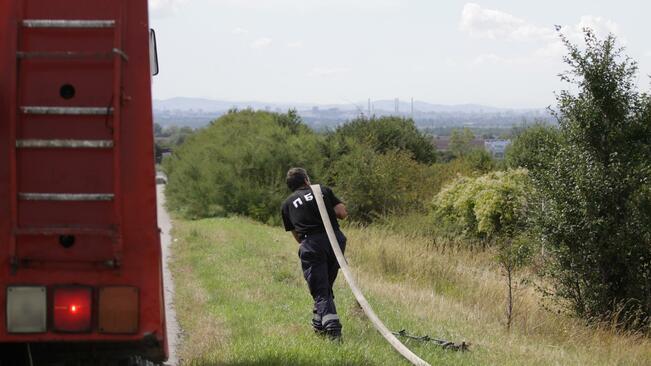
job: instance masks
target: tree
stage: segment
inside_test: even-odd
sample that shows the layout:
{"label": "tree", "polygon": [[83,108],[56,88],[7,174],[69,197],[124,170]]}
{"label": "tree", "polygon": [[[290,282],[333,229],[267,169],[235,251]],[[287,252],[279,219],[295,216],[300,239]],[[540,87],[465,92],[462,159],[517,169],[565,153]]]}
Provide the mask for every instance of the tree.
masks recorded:
{"label": "tree", "polygon": [[627,326],[648,325],[651,314],[651,191],[649,177],[651,173],[651,100],[647,94],[640,92],[635,88],[637,65],[618,48],[614,36],[610,35],[600,41],[591,30],[584,31],[585,47],[580,47],[561,37],[569,53],[564,59],[570,69],[561,76],[561,80],[574,84],[578,92],[562,91],[557,97],[561,142],[549,163],[531,171],[533,180],[540,195],[540,207],[536,225],[551,253],[551,260],[545,273],[553,281],[554,287],[552,293],[576,314],[587,319],[608,319],[618,314],[620,323]]}
{"label": "tree", "polygon": [[333,180],[338,192],[346,202],[352,219],[364,222],[369,222],[382,215],[402,213],[424,208],[422,191],[425,187],[422,183],[426,171],[424,166],[413,159],[408,152],[396,150],[391,150],[381,154],[374,151],[372,147],[365,144],[354,145],[351,151],[335,162],[332,170],[334,175]]}
{"label": "tree", "polygon": [[330,143],[338,146],[342,154],[350,150],[350,144],[365,144],[378,153],[384,153],[394,150],[408,152],[416,161],[427,164],[435,162],[436,158],[436,152],[431,140],[428,136],[418,130],[413,120],[397,117],[390,117],[370,118],[360,117],[344,124],[336,129],[334,133],[329,136]]}
{"label": "tree", "polygon": [[473,237],[490,240],[499,237],[513,237],[527,228],[528,204],[531,188],[528,172],[524,169],[493,172],[474,178],[461,176],[441,190],[432,201],[433,214],[442,222],[457,226],[457,229],[469,237]]}
{"label": "tree", "polygon": [[475,149],[472,144],[475,138],[474,133],[468,128],[464,128],[461,130],[457,129],[453,129],[450,137],[449,148],[450,152],[457,158],[466,156]]}
{"label": "tree", "polygon": [[506,279],[507,291],[506,320],[507,331],[511,329],[514,311],[513,301],[514,297],[514,291],[515,287],[513,282],[516,271],[522,267],[528,264],[532,257],[532,241],[527,232],[500,236],[497,241],[498,247],[497,261],[501,268]]}
{"label": "tree", "polygon": [[187,216],[193,218],[233,214],[245,215],[264,222],[279,223],[279,206],[288,193],[285,181],[285,175],[288,169],[295,166],[304,166],[317,181],[322,171],[322,160],[318,148],[319,137],[300,123],[296,116],[245,110],[231,112],[221,117],[209,126],[188,137],[182,145],[174,151],[173,155],[164,161],[164,168],[168,176],[166,190],[169,206]]}
{"label": "tree", "polygon": [[513,316],[514,275],[518,269],[528,263],[531,256],[533,243],[528,234],[529,201],[532,187],[527,171],[523,168],[504,172],[494,172],[475,178],[462,177],[446,187],[432,201],[433,212],[439,223],[447,223],[451,229],[459,230],[467,236],[483,239],[482,242],[498,246],[496,259],[505,276],[507,289],[506,324],[510,330]]}
{"label": "tree", "polygon": [[505,162],[508,167],[513,168],[517,168],[521,167],[530,170],[546,169],[560,147],[561,141],[561,135],[558,128],[546,124],[536,123],[518,132],[510,146],[507,149],[505,155]]}
{"label": "tree", "polygon": [[155,137],[159,137],[162,134],[163,130],[162,126],[160,124],[156,123],[155,122],[153,127],[154,131],[154,135]]}

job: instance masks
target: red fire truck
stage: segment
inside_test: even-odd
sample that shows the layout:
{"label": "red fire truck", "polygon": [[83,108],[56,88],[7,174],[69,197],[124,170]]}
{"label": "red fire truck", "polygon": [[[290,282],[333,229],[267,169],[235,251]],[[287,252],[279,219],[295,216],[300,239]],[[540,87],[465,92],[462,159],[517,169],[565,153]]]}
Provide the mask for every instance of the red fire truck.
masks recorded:
{"label": "red fire truck", "polygon": [[167,346],[159,232],[157,225],[151,94],[151,71],[157,67],[151,53],[147,0],[0,0],[0,310],[0,365],[17,364],[19,359],[33,365],[54,360],[76,364],[101,364],[113,362],[163,362],[167,357]]}

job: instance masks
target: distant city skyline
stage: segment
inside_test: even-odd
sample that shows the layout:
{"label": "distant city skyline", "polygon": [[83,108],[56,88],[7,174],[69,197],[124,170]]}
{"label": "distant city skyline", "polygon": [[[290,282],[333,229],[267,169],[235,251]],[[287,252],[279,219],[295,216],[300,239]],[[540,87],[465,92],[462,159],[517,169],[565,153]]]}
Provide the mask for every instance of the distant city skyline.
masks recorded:
{"label": "distant city skyline", "polygon": [[250,101],[229,101],[182,97],[163,100],[154,99],[154,121],[163,127],[178,126],[201,128],[234,108],[260,110],[283,113],[290,109],[296,109],[299,115],[308,126],[317,129],[332,128],[362,115],[378,117],[389,116],[398,116],[413,119],[417,127],[424,129],[430,128],[459,127],[493,128],[508,129],[525,123],[540,122],[554,123],[554,120],[547,109],[502,109],[489,106],[472,104],[456,105],[446,105],[432,104],[420,101],[414,101],[414,110],[411,112],[411,103],[402,103],[399,111],[395,110],[395,100],[386,100],[374,101],[370,112],[359,105],[343,104],[329,104],[321,105],[292,103],[286,104],[279,104]]}
{"label": "distant city skyline", "polygon": [[612,32],[629,55],[640,64],[639,87],[648,91],[651,69],[651,46],[645,38],[651,31],[647,16],[651,9],[651,4],[641,0],[625,0],[617,2],[580,0],[569,2],[554,0],[543,2],[527,2],[512,0],[489,0],[436,2],[419,0],[150,0],[151,26],[157,30],[161,74],[154,79],[154,98],[161,99],[180,97],[196,97],[225,100],[254,100],[270,103],[338,104],[361,103],[364,108],[368,97],[377,100],[391,100],[397,97],[408,102],[411,98],[436,104],[480,104],[497,107],[520,108],[540,108],[555,104],[553,93],[567,87],[559,81],[557,74],[566,69],[561,61],[564,51],[553,25],[562,25],[564,33],[575,42],[581,42],[581,27],[592,27],[601,37]]}

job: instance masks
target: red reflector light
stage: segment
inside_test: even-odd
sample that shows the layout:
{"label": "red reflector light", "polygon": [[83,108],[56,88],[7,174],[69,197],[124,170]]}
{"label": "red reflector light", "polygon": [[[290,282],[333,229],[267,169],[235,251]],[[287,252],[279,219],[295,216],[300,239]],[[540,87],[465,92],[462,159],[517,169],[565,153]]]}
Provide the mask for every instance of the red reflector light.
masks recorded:
{"label": "red reflector light", "polygon": [[64,332],[89,332],[91,328],[92,309],[91,305],[92,293],[92,289],[87,287],[60,287],[54,289],[53,300],[54,309],[53,314],[53,325],[55,331]]}

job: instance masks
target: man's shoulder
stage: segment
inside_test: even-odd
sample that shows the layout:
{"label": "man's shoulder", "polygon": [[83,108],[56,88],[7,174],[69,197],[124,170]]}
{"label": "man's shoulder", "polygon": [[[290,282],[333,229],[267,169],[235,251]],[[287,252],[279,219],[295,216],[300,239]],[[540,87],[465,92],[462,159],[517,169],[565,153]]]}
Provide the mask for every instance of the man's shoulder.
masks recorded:
{"label": "man's shoulder", "polygon": [[325,185],[320,185],[320,186],[322,193],[332,192],[332,189],[329,187]]}
{"label": "man's shoulder", "polygon": [[326,195],[330,196],[334,195],[334,191],[330,187],[326,186],[322,186],[322,191],[324,195]]}
{"label": "man's shoulder", "polygon": [[284,207],[290,205],[297,198],[303,196],[307,191],[309,194],[309,190],[304,190],[300,189],[293,192],[286,197],[281,206],[282,207]]}
{"label": "man's shoulder", "polygon": [[286,197],[283,201],[281,205],[281,209],[285,209],[294,198],[296,192],[292,192],[291,194]]}

